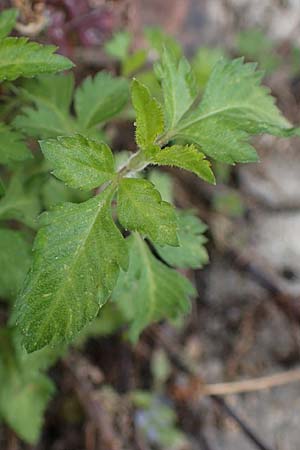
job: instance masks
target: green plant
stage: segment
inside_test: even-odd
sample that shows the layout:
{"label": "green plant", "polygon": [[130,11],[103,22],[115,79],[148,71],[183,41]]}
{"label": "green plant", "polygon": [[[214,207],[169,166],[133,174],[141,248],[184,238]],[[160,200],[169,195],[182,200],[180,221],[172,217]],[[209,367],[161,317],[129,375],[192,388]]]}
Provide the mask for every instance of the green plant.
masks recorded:
{"label": "green plant", "polygon": [[[215,180],[208,157],[220,162],[232,164],[258,161],[258,156],[249,139],[253,134],[268,133],[283,137],[299,133],[280,113],[267,89],[260,85],[262,74],[256,71],[256,64],[244,64],[243,59],[221,60],[215,65],[201,98],[194,71],[176,44],[152,29],[151,37],[160,57],[153,70],[160,90],[154,98],[149,89],[135,78],[130,85],[131,98],[136,117],[135,128],[136,152],[114,155],[109,146],[104,124],[122,111],[128,101],[129,83],[125,78],[114,78],[105,71],[85,80],[75,90],[73,74],[53,75],[57,71],[71,69],[72,62],[54,53],[54,48],[32,43],[23,38],[6,37],[16,21],[16,11],[10,10],[0,15],[0,76],[5,107],[1,109],[0,142],[1,184],[0,217],[0,297],[9,303],[10,317],[0,333],[0,371],[2,383],[0,389],[0,416],[28,442],[37,441],[42,419],[42,413],[53,390],[53,382],[43,373],[63,351],[66,345],[90,334],[105,333],[127,323],[130,339],[134,342],[149,323],[167,318],[173,319],[189,311],[189,299],[195,295],[193,284],[175,269],[182,268],[198,268],[207,262],[204,233],[205,227],[192,211],[181,211],[173,205],[172,180],[158,170],[144,171],[149,166],[170,166],[189,171],[212,184]],[[110,53],[119,56],[124,63],[123,74],[132,73],[126,61],[128,45],[124,35],[117,45],[108,47]]]}

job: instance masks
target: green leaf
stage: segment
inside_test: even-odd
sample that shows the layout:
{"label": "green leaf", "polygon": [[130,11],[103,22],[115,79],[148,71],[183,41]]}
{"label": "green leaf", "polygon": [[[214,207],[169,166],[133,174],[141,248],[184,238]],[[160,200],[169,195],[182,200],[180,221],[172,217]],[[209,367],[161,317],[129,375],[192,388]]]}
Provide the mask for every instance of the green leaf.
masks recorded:
{"label": "green leaf", "polygon": [[151,158],[151,163],[161,165],[175,166],[192,172],[201,178],[211,183],[215,184],[215,178],[211,169],[211,166],[209,161],[205,159],[205,155],[199,151],[197,149],[194,145],[188,145],[184,146],[180,145],[174,145],[155,152]]}
{"label": "green leaf", "polygon": [[136,341],[140,333],[146,326],[152,322],[167,318],[175,318],[184,313],[188,313],[189,307],[188,297],[195,295],[194,288],[189,281],[177,272],[163,264],[154,257],[146,244],[139,235],[135,234],[127,239],[129,250],[129,267],[127,272],[121,272],[116,286],[112,294],[114,299],[123,313],[131,322],[129,334],[132,341]]}
{"label": "green leaf", "polygon": [[55,207],[52,211],[44,213],[41,217],[41,226],[34,245],[34,258],[32,268],[26,280],[24,288],[17,300],[16,321],[24,337],[24,344],[28,352],[34,351],[50,343],[56,344],[61,341],[70,341],[89,322],[96,316],[100,307],[106,302],[116,282],[120,267],[127,269],[127,250],[125,242],[120,232],[113,222],[111,215],[111,203],[115,188],[109,187],[99,195],[81,204],[68,203]]}
{"label": "green leaf", "polygon": [[207,228],[200,219],[195,216],[192,212],[184,211],[177,211],[178,221],[178,230],[179,246],[177,247],[155,245],[156,250],[161,258],[171,266],[181,268],[188,268],[197,269],[208,263],[208,255],[204,245],[208,241],[204,235]]}
{"label": "green leaf", "polygon": [[157,51],[159,55],[163,54],[165,48],[167,48],[173,53],[175,57],[179,58],[182,53],[181,48],[179,44],[172,36],[165,33],[158,27],[145,27],[145,33],[146,37],[149,42],[150,46]]}
{"label": "green leaf", "polygon": [[131,43],[132,37],[129,32],[125,31],[123,31],[115,33],[111,40],[110,40],[106,43],[104,47],[106,52],[111,56],[117,59],[118,60],[122,61],[126,59],[129,53],[129,48]]}
{"label": "green leaf", "polygon": [[56,47],[52,46],[44,46],[34,42],[28,42],[28,39],[23,37],[21,38],[9,37],[0,41],[0,80],[14,80],[20,76],[29,77],[44,73],[52,73],[72,68],[73,63],[65,57],[55,54]]}
{"label": "green leaf", "polygon": [[31,260],[31,245],[21,232],[8,229],[0,228],[0,299],[14,299],[19,291],[29,268]]}
{"label": "green leaf", "polygon": [[70,187],[89,190],[99,186],[105,182],[111,180],[115,173],[114,162],[114,158],[110,149],[107,145],[85,137],[78,134],[74,136],[66,137],[59,137],[56,139],[51,139],[44,141],[40,141],[41,148],[44,155],[51,163],[54,169],[53,174],[58,178],[65,182]]}
{"label": "green leaf", "polygon": [[84,80],[80,87],[76,90],[75,97],[75,108],[79,121],[84,128],[88,128],[105,121],[111,118],[119,113],[128,101],[128,81],[122,78],[113,78],[109,73],[102,71],[97,74],[94,78],[89,77]]}
{"label": "green leaf", "polygon": [[267,133],[282,136],[288,136],[296,133],[291,125],[281,114],[274,102],[274,98],[269,95],[269,90],[265,87],[260,85],[262,74],[255,71],[256,65],[251,63],[243,65],[243,59],[237,59],[229,62],[220,61],[215,67],[207,85],[201,103],[180,122],[174,133],[176,137],[199,145],[203,152],[217,160],[228,163],[257,161],[257,155],[255,150],[248,142],[249,136],[254,134]]}
{"label": "green leaf", "polygon": [[9,126],[2,123],[0,123],[0,164],[10,164],[13,162],[22,161],[28,159],[32,157],[31,153],[23,141],[20,133],[12,130]]}
{"label": "green leaf", "polygon": [[134,78],[131,88],[132,101],[136,114],[136,141],[139,146],[144,149],[154,144],[156,138],[162,133],[164,125],[162,109],[156,99],[151,96],[148,88],[135,79]]}
{"label": "green leaf", "polygon": [[4,183],[3,182],[1,178],[0,179],[0,200],[4,195],[6,190],[5,189]]}
{"label": "green leaf", "polygon": [[31,182],[27,180],[25,176],[20,172],[16,172],[12,178],[4,196],[0,199],[0,220],[9,220],[14,219],[19,221],[32,228],[36,228],[37,222],[37,217],[40,212],[40,208],[41,208],[39,195],[40,185],[40,180],[36,179]]}
{"label": "green leaf", "polygon": [[85,192],[70,188],[65,184],[59,180],[50,175],[43,184],[41,193],[43,205],[47,211],[60,203],[69,202],[80,203],[87,200],[91,197],[91,192]]}
{"label": "green leaf", "polygon": [[182,57],[178,60],[171,51],[165,48],[160,63],[156,64],[155,71],[161,82],[164,101],[166,131],[173,130],[184,115],[190,108],[195,100],[197,92],[196,91],[192,72],[188,61]]}
{"label": "green leaf", "polygon": [[36,443],[40,433],[43,421],[43,414],[48,401],[53,394],[54,388],[52,381],[41,372],[45,365],[45,360],[52,362],[49,353],[36,352],[34,355],[27,355],[21,347],[15,335],[15,330],[10,330],[2,328],[0,332],[0,377],[2,381],[0,389],[0,415],[5,421],[22,439],[31,444]]}
{"label": "green leaf", "polygon": [[0,39],[2,39],[6,37],[11,32],[14,27],[15,26],[18,15],[18,9],[14,9],[10,8],[12,9],[7,9],[3,11],[0,15]]}
{"label": "green leaf", "polygon": [[25,79],[22,88],[22,92],[26,99],[28,99],[38,105],[44,106],[54,111],[58,116],[63,112],[68,114],[71,105],[74,86],[74,76],[72,72],[68,74],[43,75],[35,79]]}
{"label": "green leaf", "polygon": [[140,49],[133,53],[134,54],[128,56],[124,61],[122,65],[122,74],[126,77],[128,77],[142,67],[146,61],[147,57],[147,53],[144,49]]}
{"label": "green leaf", "polygon": [[154,169],[150,171],[148,178],[154,185],[155,187],[159,192],[163,200],[172,204],[174,200],[173,187],[173,178],[167,173],[165,173],[159,170]]}
{"label": "green leaf", "polygon": [[218,48],[201,47],[197,52],[192,62],[192,67],[194,72],[198,87],[200,88],[202,92],[205,87],[214,68],[218,61],[222,59],[225,60],[226,56],[224,49]]}
{"label": "green leaf", "polygon": [[162,245],[166,244],[175,246],[178,245],[177,230],[177,223],[174,207],[161,199],[161,195],[150,181],[143,179],[126,178],[120,181],[118,196],[118,217],[121,223],[126,230],[137,231],[142,234],[147,236],[155,242]]}
{"label": "green leaf", "polygon": [[64,114],[57,114],[53,109],[43,105],[38,105],[36,108],[26,107],[22,109],[22,114],[17,116],[13,121],[13,125],[28,136],[45,139],[62,135],[69,135],[75,133],[78,128],[75,121],[70,117]]}
{"label": "green leaf", "polygon": [[66,75],[46,75],[40,77],[36,80],[26,80],[23,86],[22,92],[26,100],[32,101],[36,107],[26,107],[22,109],[22,114],[17,116],[14,121],[14,126],[30,137],[44,138],[55,137],[59,135],[66,135],[73,134],[79,128],[74,120],[69,114],[69,110],[71,103],[74,84],[74,78],[72,74]]}

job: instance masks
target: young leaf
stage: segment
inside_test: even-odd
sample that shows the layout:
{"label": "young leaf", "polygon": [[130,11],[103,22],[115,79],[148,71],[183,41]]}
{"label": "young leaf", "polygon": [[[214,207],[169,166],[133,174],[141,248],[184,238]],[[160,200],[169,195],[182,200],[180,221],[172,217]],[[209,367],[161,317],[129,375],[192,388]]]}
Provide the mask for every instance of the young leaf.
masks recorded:
{"label": "young leaf", "polygon": [[18,10],[16,9],[5,9],[0,15],[0,39],[2,39],[6,37],[12,30],[15,26],[18,15]]}
{"label": "young leaf", "polygon": [[51,163],[54,170],[54,175],[66,183],[70,187],[88,190],[99,186],[105,182],[111,180],[115,172],[113,155],[110,149],[107,145],[85,137],[78,134],[74,136],[66,137],[60,137],[39,142],[44,155]]}
{"label": "young leaf", "polygon": [[15,339],[15,330],[10,330],[2,328],[0,332],[0,377],[2,381],[0,388],[0,415],[15,431],[22,439],[29,443],[34,444],[38,439],[42,425],[44,411],[47,404],[54,391],[54,387],[52,381],[39,370],[45,368],[45,360],[53,361],[48,353],[37,352],[33,355],[27,355]]}
{"label": "young leaf", "polygon": [[166,127],[166,131],[173,130],[179,121],[192,105],[196,97],[197,93],[195,87],[193,76],[190,66],[187,60],[182,57],[179,59],[170,51],[165,48],[163,52],[161,62],[155,66],[155,71],[161,82],[164,101]]}
{"label": "young leaf", "polygon": [[7,125],[0,123],[0,164],[11,164],[12,162],[21,161],[28,159],[32,157],[31,153],[23,141],[21,134],[16,131],[14,131]]}
{"label": "young leaf", "polygon": [[108,73],[103,71],[98,73],[94,78],[89,77],[84,80],[80,87],[76,90],[75,97],[75,108],[79,121],[84,128],[88,128],[105,121],[111,118],[119,113],[128,101],[128,84],[127,80],[120,78],[114,78]]}
{"label": "young leaf", "polygon": [[31,260],[31,245],[21,232],[8,229],[0,228],[0,299],[14,299],[19,291],[29,268]]}
{"label": "young leaf", "polygon": [[9,220],[13,219],[18,220],[32,228],[36,228],[37,223],[36,221],[41,209],[39,194],[40,184],[39,179],[31,183],[27,182],[27,181],[21,172],[16,172],[12,178],[4,196],[0,199],[0,220]]}
{"label": "young leaf", "polygon": [[141,331],[151,322],[160,320],[164,318],[175,318],[181,314],[188,312],[189,308],[188,298],[195,294],[194,288],[189,281],[177,272],[163,264],[154,257],[145,242],[139,235],[135,233],[127,239],[130,257],[129,267],[127,272],[121,272],[116,286],[113,292],[113,298],[131,323],[129,333],[131,340],[136,341]]}
{"label": "young leaf", "polygon": [[215,178],[211,169],[210,161],[206,160],[204,154],[197,150],[197,148],[193,145],[174,145],[152,153],[151,162],[152,164],[163,165],[175,166],[192,172],[201,178],[211,183],[215,184]]}
{"label": "young leaf", "polygon": [[120,232],[114,223],[111,216],[111,203],[114,192],[114,187],[109,187],[100,194],[84,203],[78,204],[67,203],[56,207],[50,212],[44,213],[41,217],[41,226],[34,245],[34,258],[32,268],[26,280],[24,288],[17,300],[16,319],[24,337],[24,344],[28,352],[34,351],[48,344],[71,340],[82,328],[96,316],[100,306],[104,304],[109,296],[116,282],[120,267],[126,269],[127,263],[127,250],[125,242]]}
{"label": "young leaf", "polygon": [[296,132],[290,124],[281,114],[274,103],[274,98],[270,96],[267,88],[260,85],[262,74],[255,71],[256,64],[243,64],[243,59],[237,59],[229,62],[221,61],[216,65],[208,82],[202,100],[199,105],[182,120],[174,133],[176,137],[199,145],[203,152],[219,161],[228,163],[243,162],[252,162],[257,160],[257,155],[254,148],[248,142],[249,135],[267,133],[282,136],[288,136]]}
{"label": "young leaf", "polygon": [[125,178],[119,183],[118,202],[118,217],[124,228],[133,231],[137,231],[142,234],[147,236],[155,242],[162,245],[166,244],[175,246],[178,245],[177,230],[177,224],[175,211],[172,205],[162,200],[159,192],[155,189],[153,184],[149,181],[143,179]]}
{"label": "young leaf", "polygon": [[206,231],[207,227],[192,212],[184,211],[177,211],[178,221],[178,230],[179,246],[177,247],[155,245],[156,250],[162,259],[172,266],[180,268],[188,268],[197,269],[208,263],[208,255],[204,245],[207,241],[207,240],[203,233]]}
{"label": "young leaf", "polygon": [[163,114],[160,106],[156,99],[151,96],[148,89],[134,78],[131,88],[132,101],[136,114],[136,143],[143,149],[153,146],[154,142],[158,135],[162,133],[164,125]]}
{"label": "young leaf", "polygon": [[20,76],[29,77],[44,73],[52,73],[64,70],[69,69],[73,66],[72,62],[66,58],[60,55],[54,54],[56,47],[52,46],[44,46],[34,42],[28,42],[28,39],[23,37],[21,38],[9,37],[0,41],[0,80],[14,80]]}

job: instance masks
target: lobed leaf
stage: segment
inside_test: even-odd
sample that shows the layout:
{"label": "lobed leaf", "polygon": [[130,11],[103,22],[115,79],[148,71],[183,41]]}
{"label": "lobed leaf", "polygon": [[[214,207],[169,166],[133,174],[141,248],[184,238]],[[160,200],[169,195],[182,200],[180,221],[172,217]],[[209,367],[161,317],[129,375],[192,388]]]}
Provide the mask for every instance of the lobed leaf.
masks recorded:
{"label": "lobed leaf", "polygon": [[66,58],[60,55],[54,54],[56,47],[52,46],[44,46],[34,42],[28,42],[28,39],[23,37],[21,38],[9,37],[0,41],[0,80],[14,80],[19,77],[30,77],[44,73],[52,73],[69,69],[73,66],[72,62]]}
{"label": "lobed leaf", "polygon": [[204,154],[199,151],[194,145],[174,145],[170,147],[166,147],[163,149],[152,153],[151,164],[174,166],[187,170],[192,172],[201,178],[211,183],[215,184],[215,178],[211,168],[210,162],[206,159]]}
{"label": "lobed leaf", "polygon": [[20,133],[11,129],[11,127],[3,123],[0,123],[0,164],[11,164],[12,162],[23,161],[32,157],[32,155],[28,148],[24,142]]}
{"label": "lobed leaf", "polygon": [[97,74],[94,78],[87,77],[75,92],[75,109],[79,121],[84,128],[89,128],[95,125],[103,122],[111,118],[119,113],[128,101],[128,84],[127,80],[120,78],[113,78],[109,73],[102,71]]}
{"label": "lobed leaf", "polygon": [[204,153],[219,161],[228,163],[243,162],[253,162],[257,160],[256,150],[248,143],[249,136],[262,133],[267,133],[282,136],[288,136],[297,132],[281,114],[274,102],[274,98],[269,95],[269,91],[266,87],[259,85],[263,74],[255,71],[257,65],[250,63],[244,64],[242,58],[231,61],[221,61],[216,65],[208,82],[201,102],[193,111],[189,112],[178,125],[174,133],[177,138],[199,145]]}
{"label": "lobed leaf", "polygon": [[160,246],[155,243],[155,248],[160,257],[171,266],[178,268],[188,268],[197,269],[208,263],[208,256],[206,248],[203,245],[208,241],[204,235],[207,228],[200,219],[191,212],[177,210],[178,224],[178,233],[179,245],[178,247],[166,246]]}
{"label": "lobed leaf", "polygon": [[44,141],[40,141],[41,148],[44,155],[51,163],[54,169],[53,174],[58,178],[65,182],[69,187],[87,190],[95,188],[107,181],[111,180],[115,173],[114,160],[113,154],[107,145],[85,137],[78,134],[74,136],[66,137],[59,137],[56,139],[51,139]]}
{"label": "lobed leaf", "polygon": [[161,199],[161,195],[150,181],[143,179],[124,178],[120,181],[118,195],[118,218],[126,230],[137,231],[142,234],[147,236],[155,242],[162,245],[166,244],[175,246],[178,245],[177,228],[177,223],[174,207]]}
{"label": "lobed leaf", "polygon": [[50,343],[56,344],[62,341],[69,341],[89,322],[96,316],[99,309],[107,300],[116,282],[120,267],[127,269],[127,248],[122,236],[111,217],[111,203],[114,192],[114,187],[109,187],[99,195],[81,204],[66,203],[41,216],[41,226],[34,245],[34,258],[31,270],[27,278],[23,289],[17,301],[16,321],[24,337],[24,344],[28,352],[32,352]]}
{"label": "lobed leaf", "polygon": [[187,279],[174,270],[168,267],[156,259],[152,254],[147,245],[139,235],[135,233],[127,239],[129,251],[129,267],[127,272],[121,272],[119,279],[112,295],[121,310],[130,322],[130,326],[129,335],[132,341],[136,341],[139,335],[144,328],[152,322],[167,318],[171,319],[175,318],[184,313],[188,313],[189,307],[188,297],[195,295],[194,288]]}

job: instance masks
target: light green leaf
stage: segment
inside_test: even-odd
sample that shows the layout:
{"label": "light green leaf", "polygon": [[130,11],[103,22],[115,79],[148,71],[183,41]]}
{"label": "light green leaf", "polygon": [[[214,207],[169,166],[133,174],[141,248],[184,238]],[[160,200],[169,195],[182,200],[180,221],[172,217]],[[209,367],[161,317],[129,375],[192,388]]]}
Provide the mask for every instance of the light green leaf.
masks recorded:
{"label": "light green leaf", "polygon": [[72,72],[68,74],[43,75],[35,79],[25,79],[22,88],[22,92],[26,99],[28,99],[33,102],[36,106],[41,105],[46,107],[54,112],[59,116],[63,113],[69,113],[74,87],[74,76]]}
{"label": "light green leaf", "polygon": [[136,341],[140,333],[146,326],[152,322],[167,318],[171,319],[175,318],[184,313],[188,313],[189,307],[188,297],[195,295],[195,290],[189,281],[177,272],[163,264],[155,258],[142,238],[135,233],[127,239],[129,250],[129,267],[127,272],[121,272],[119,279],[112,295],[121,310],[131,323],[129,333],[131,340]]}
{"label": "light green leaf", "polygon": [[119,113],[128,101],[128,81],[122,78],[113,78],[109,73],[102,71],[97,74],[94,78],[89,77],[85,79],[76,91],[75,96],[75,108],[79,121],[84,128],[88,128],[105,121],[111,118]]}
{"label": "light green leaf", "polygon": [[155,187],[159,192],[163,200],[172,204],[174,199],[173,186],[173,178],[167,173],[155,169],[150,171],[148,178],[154,185]]}
{"label": "light green leaf", "polygon": [[22,161],[28,159],[32,157],[31,153],[23,141],[20,133],[12,130],[9,126],[2,123],[0,123],[0,164],[10,164],[13,162]]}
{"label": "light green leaf", "polygon": [[242,59],[237,59],[229,62],[220,61],[215,67],[206,87],[202,100],[198,106],[183,119],[177,127],[174,133],[176,137],[199,145],[203,152],[219,161],[230,163],[241,162],[252,162],[257,160],[256,150],[248,143],[249,136],[254,134],[267,133],[282,136],[294,135],[296,131],[291,125],[281,114],[275,105],[273,97],[269,95],[269,90],[265,87],[260,85],[262,74],[255,71],[256,64],[244,64]]}
{"label": "light green leaf", "polygon": [[136,141],[139,146],[144,149],[153,145],[158,135],[162,133],[164,125],[162,109],[156,99],[151,96],[148,88],[135,79],[132,83],[131,89],[132,101],[136,114]]}
{"label": "light green leaf", "polygon": [[56,137],[59,135],[66,135],[73,134],[79,127],[70,115],[69,110],[71,103],[74,84],[74,78],[72,74],[67,75],[45,75],[40,77],[36,80],[26,80],[23,86],[22,93],[26,99],[33,102],[36,107],[26,107],[22,109],[22,114],[17,116],[14,121],[14,126],[19,129],[24,133],[31,137],[43,138]]}
{"label": "light green leaf", "polygon": [[0,15],[0,39],[2,39],[6,37],[11,32],[14,27],[15,26],[18,15],[18,10],[16,9],[10,8],[12,9],[7,9],[3,11]]}
{"label": "light green leaf", "polygon": [[175,246],[178,245],[177,230],[177,223],[174,207],[161,199],[161,195],[150,181],[143,179],[125,178],[119,183],[118,202],[118,217],[121,223],[126,230],[137,231],[142,234],[147,236],[155,242],[162,245],[166,244]]}
{"label": "light green leaf", "polygon": [[81,204],[66,203],[41,216],[41,226],[34,245],[34,258],[32,268],[26,280],[24,288],[17,301],[16,316],[17,323],[24,337],[24,345],[30,353],[50,343],[56,344],[61,341],[69,341],[89,322],[96,316],[100,307],[106,302],[116,282],[120,267],[126,269],[127,263],[127,251],[125,242],[120,232],[114,223],[111,216],[111,203],[115,188],[109,187],[99,195]]}
{"label": "light green leaf", "polygon": [[178,230],[179,246],[177,247],[155,245],[156,250],[162,259],[172,266],[180,268],[188,268],[197,269],[208,263],[208,255],[204,245],[208,241],[204,235],[207,228],[200,219],[195,216],[192,212],[178,210],[177,214],[178,218]]}
{"label": "light green leaf", "polygon": [[166,131],[173,130],[184,115],[190,108],[195,100],[197,94],[193,77],[190,66],[187,60],[182,57],[178,60],[171,51],[165,48],[160,63],[156,64],[155,71],[161,83],[164,100]]}
{"label": "light green leaf", "polygon": [[104,47],[106,52],[111,56],[117,59],[117,60],[124,61],[127,57],[129,53],[129,48],[131,43],[132,37],[129,32],[125,31],[121,31],[114,34],[114,36],[106,43]]}
{"label": "light green leaf", "polygon": [[211,183],[215,184],[215,178],[211,169],[210,162],[206,159],[204,154],[197,150],[197,148],[193,145],[174,145],[155,152],[151,158],[151,163],[161,165],[175,166],[192,172],[201,178]]}
{"label": "light green leaf", "polygon": [[163,54],[165,48],[167,48],[173,53],[175,57],[179,58],[182,53],[181,48],[179,44],[172,36],[165,33],[158,27],[145,27],[145,33],[146,37],[149,42],[150,46],[157,51],[159,55]]}
{"label": "light green leaf", "polygon": [[40,185],[40,180],[34,180],[31,182],[27,180],[21,172],[16,172],[12,178],[4,196],[0,199],[0,220],[9,220],[13,219],[18,220],[32,228],[36,228],[37,222],[37,217],[40,212],[40,208],[41,208],[39,195]]}
{"label": "light green leaf", "polygon": [[147,52],[143,49],[139,49],[131,55],[128,56],[124,61],[122,65],[122,74],[126,77],[128,77],[142,67],[146,61],[147,57]]}
{"label": "light green leaf", "polygon": [[14,127],[18,129],[28,136],[45,139],[62,135],[69,135],[75,133],[78,129],[74,120],[69,116],[56,113],[53,109],[43,105],[38,105],[37,108],[28,107],[22,108],[22,114],[16,117],[13,122]]}
{"label": "light green leaf", "polygon": [[2,381],[0,388],[0,415],[11,428],[24,440],[29,443],[33,444],[37,442],[41,429],[43,421],[43,414],[47,404],[54,391],[54,387],[52,381],[41,372],[45,365],[45,360],[49,360],[50,364],[53,360],[48,353],[37,352],[33,355],[27,355],[19,344],[15,336],[15,330],[10,330],[2,328],[0,332],[0,377]]}
{"label": "light green leaf", "polygon": [[4,228],[0,228],[0,299],[14,299],[19,291],[29,268],[31,260],[31,245],[21,232]]}
{"label": "light green leaf", "polygon": [[44,73],[52,73],[72,68],[73,64],[70,60],[60,55],[54,54],[56,47],[52,46],[44,46],[34,42],[28,42],[28,39],[23,37],[21,38],[9,37],[0,41],[0,80],[14,80],[20,76],[29,77]]}
{"label": "light green leaf", "polygon": [[222,59],[225,60],[226,56],[224,49],[212,47],[213,48],[205,47],[201,47],[197,52],[192,62],[192,66],[198,86],[202,92],[205,87],[214,68],[218,61]]}
{"label": "light green leaf", "polygon": [[59,137],[56,139],[51,139],[44,141],[40,141],[41,148],[44,155],[51,163],[54,169],[53,174],[58,178],[65,182],[70,187],[89,190],[99,186],[105,182],[111,180],[115,173],[114,162],[114,158],[110,149],[107,145],[85,137],[78,134],[74,136],[66,137]]}

